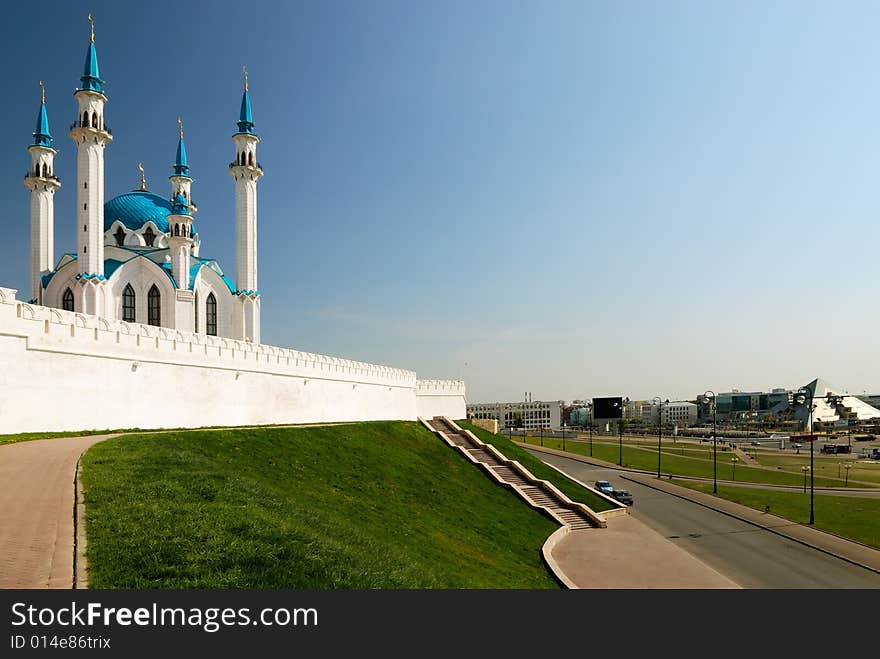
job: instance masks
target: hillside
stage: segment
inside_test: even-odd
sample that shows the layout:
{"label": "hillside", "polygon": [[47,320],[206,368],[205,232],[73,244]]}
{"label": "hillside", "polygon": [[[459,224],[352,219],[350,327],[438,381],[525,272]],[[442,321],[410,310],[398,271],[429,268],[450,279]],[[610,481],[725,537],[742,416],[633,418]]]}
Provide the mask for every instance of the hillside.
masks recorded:
{"label": "hillside", "polygon": [[557,526],[488,478],[417,423],[410,422],[373,422],[340,426],[197,431],[128,435],[96,445],[83,456],[90,588],[255,588],[259,589],[402,588],[556,588],[541,560],[540,547]]}

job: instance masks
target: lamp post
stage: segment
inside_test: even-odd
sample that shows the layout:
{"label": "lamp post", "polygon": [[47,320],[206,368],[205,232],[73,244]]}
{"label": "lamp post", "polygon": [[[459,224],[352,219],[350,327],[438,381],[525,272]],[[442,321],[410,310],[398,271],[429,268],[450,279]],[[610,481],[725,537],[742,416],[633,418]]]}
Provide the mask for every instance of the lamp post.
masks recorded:
{"label": "lamp post", "polygon": [[735,481],[735,467],[738,460],[739,459],[735,456],[734,455],[731,459],[732,465],[732,480]]}
{"label": "lamp post", "polygon": [[844,465],[844,467],[846,476],[845,479],[845,487],[849,486],[848,485],[848,475],[849,471],[852,466],[852,464],[848,463]]}
{"label": "lamp post", "polygon": [[[651,401],[658,405],[658,458],[657,477],[660,478],[661,466],[661,452],[662,430],[662,406],[664,401],[659,397],[654,397]],[[668,399],[664,402],[668,403]]]}
{"label": "lamp post", "polygon": [[591,402],[589,405],[589,429],[590,451],[590,456],[593,457],[593,430],[592,426],[593,420],[593,406]]}
{"label": "lamp post", "polygon": [[619,466],[622,466],[622,430],[623,426],[622,419],[619,419],[618,422],[619,448]]}
{"label": "lamp post", "polygon": [[717,494],[717,414],[716,395],[714,391],[708,390],[704,393],[704,402],[707,403],[711,402],[713,411],[713,493]]}
{"label": "lamp post", "polygon": [[513,442],[512,441],[512,406],[507,404],[507,420],[509,435],[509,441]]}
{"label": "lamp post", "polygon": [[544,446],[543,439],[543,420],[542,418],[539,422],[540,432],[540,440],[542,448]]}
{"label": "lamp post", "polygon": [[807,472],[811,470],[809,466],[802,466],[802,470],[804,474],[804,479],[803,492],[806,493],[806,480]]}
{"label": "lamp post", "polygon": [[563,422],[562,425],[562,449],[564,453],[566,451],[565,438],[565,422]]}
{"label": "lamp post", "polygon": [[809,469],[810,475],[810,517],[809,524],[814,524],[814,479],[813,475],[814,469],[814,452],[812,432],[812,412],[815,407],[813,400],[813,392],[806,388],[801,388],[797,393],[797,403],[807,405],[809,427],[808,434],[810,437],[810,465]]}

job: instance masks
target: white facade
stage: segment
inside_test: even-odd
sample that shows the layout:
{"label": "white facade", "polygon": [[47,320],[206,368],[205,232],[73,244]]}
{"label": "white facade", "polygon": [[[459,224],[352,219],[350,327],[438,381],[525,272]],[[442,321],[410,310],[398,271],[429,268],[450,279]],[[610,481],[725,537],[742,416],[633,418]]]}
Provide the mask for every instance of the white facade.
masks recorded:
{"label": "white facade", "polygon": [[473,403],[467,404],[467,419],[497,419],[501,428],[506,429],[514,425],[518,416],[522,417],[524,426],[527,431],[540,429],[561,428],[563,401],[536,401],[524,402],[520,401],[507,403]]}
{"label": "white facade", "polygon": [[[678,402],[663,403],[659,406],[662,411],[662,425],[668,425],[688,426],[696,423],[698,407],[695,403],[678,401]],[[653,417],[655,424],[658,417],[657,405],[654,405]]]}
{"label": "white facade", "polygon": [[105,319],[20,302],[12,289],[0,289],[0,434],[24,432],[130,428],[162,428],[378,420],[411,420],[441,415],[459,419],[465,416],[465,387],[462,381],[417,380],[415,372],[288,349]]}
{"label": "white facade", "polygon": [[77,205],[75,218],[77,251],[64,254],[54,267],[54,192],[61,184],[52,172],[54,155],[43,96],[34,143],[28,147],[33,163],[24,184],[31,190],[31,302],[99,317],[260,343],[260,296],[257,285],[257,183],[264,173],[256,161],[257,137],[251,115],[249,93],[245,83],[238,131],[233,136],[237,160],[229,165],[234,182],[234,229],[236,236],[236,273],[234,282],[225,276],[217,261],[200,256],[201,239],[192,221],[196,210],[191,198],[191,179],[181,125],[169,199],[148,191],[141,165],[141,188],[115,196],[105,203],[105,148],[114,138],[105,123],[106,96],[99,73],[93,33],[80,86],[75,93],[77,115],[69,133],[77,149]]}

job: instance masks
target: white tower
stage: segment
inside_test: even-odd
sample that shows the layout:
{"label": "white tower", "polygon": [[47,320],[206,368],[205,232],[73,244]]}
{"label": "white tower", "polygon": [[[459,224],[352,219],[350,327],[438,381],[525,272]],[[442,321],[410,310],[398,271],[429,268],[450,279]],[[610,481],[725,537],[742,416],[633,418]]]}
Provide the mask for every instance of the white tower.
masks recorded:
{"label": "white tower", "polygon": [[94,24],[90,15],[90,40],[85,61],[84,73],[81,78],[82,86],[73,93],[78,103],[78,116],[69,134],[77,146],[77,191],[78,279],[79,283],[76,309],[88,314],[105,315],[104,266],[104,147],[113,139],[104,122],[104,106],[108,99],[103,93],[94,43]]}
{"label": "white tower", "polygon": [[24,184],[31,192],[31,210],[30,214],[31,234],[31,301],[43,305],[41,275],[54,267],[54,194],[60,186],[60,180],[54,175],[54,158],[56,154],[49,128],[45,104],[45,90],[41,80],[41,104],[39,109],[33,143],[27,147],[31,157],[31,166],[28,174],[24,180]]}
{"label": "white tower", "polygon": [[254,131],[248,87],[247,73],[244,69],[244,87],[237,133],[232,136],[235,146],[235,159],[229,166],[229,172],[235,182],[236,248],[236,295],[241,306],[240,312],[234,320],[234,331],[244,339],[260,343],[260,299],[257,280],[257,183],[264,174],[256,155],[256,147],[260,140]]}

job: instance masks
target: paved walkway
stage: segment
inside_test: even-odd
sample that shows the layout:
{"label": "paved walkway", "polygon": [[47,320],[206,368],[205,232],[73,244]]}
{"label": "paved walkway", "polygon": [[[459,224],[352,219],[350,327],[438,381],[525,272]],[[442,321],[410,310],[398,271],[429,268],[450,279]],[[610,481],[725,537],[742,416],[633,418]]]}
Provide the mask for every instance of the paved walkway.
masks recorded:
{"label": "paved walkway", "polygon": [[75,474],[77,462],[84,451],[96,443],[118,435],[109,434],[78,437],[27,441],[0,446],[0,588],[57,588],[68,589],[73,587]]}
{"label": "paved walkway", "polygon": [[737,589],[738,585],[630,515],[620,515],[608,519],[606,528],[570,532],[552,549],[552,556],[565,574],[578,588],[587,589]]}

